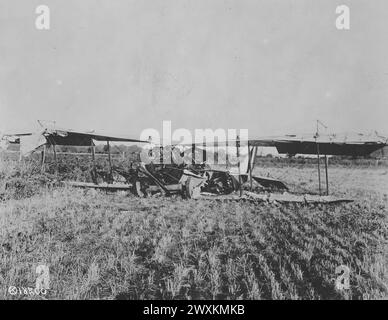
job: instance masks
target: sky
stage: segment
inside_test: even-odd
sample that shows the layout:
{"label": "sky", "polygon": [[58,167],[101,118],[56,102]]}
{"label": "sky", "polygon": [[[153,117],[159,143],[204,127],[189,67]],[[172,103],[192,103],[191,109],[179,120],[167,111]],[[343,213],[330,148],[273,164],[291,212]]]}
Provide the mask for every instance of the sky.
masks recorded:
{"label": "sky", "polygon": [[[250,137],[315,131],[315,122],[318,118],[333,132],[353,131],[362,132],[378,131],[387,133],[388,102],[388,2],[383,0],[320,0],[106,0],[0,0],[0,131],[29,128],[38,119],[55,121],[60,127],[130,134],[137,138],[145,128],[161,129],[163,120],[171,120],[173,129],[184,128],[191,130],[198,128],[248,129]],[[346,4],[350,9],[350,30],[338,30],[335,25],[337,5]],[[50,8],[50,30],[37,30],[35,8],[43,3]]]}

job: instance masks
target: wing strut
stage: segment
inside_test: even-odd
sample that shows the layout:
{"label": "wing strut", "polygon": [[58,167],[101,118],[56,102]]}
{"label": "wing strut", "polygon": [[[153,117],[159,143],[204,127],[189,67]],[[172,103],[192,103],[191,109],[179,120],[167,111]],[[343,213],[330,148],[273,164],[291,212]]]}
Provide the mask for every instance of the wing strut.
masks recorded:
{"label": "wing strut", "polygon": [[251,192],[253,188],[253,184],[252,176],[255,164],[255,162],[257,154],[258,147],[256,146],[252,146],[252,149],[247,151],[249,151],[248,168],[248,170],[250,182],[250,190]]}
{"label": "wing strut", "polygon": [[56,148],[56,144],[53,144],[54,162],[55,160],[55,173],[57,177],[59,172],[59,167],[58,162]]}
{"label": "wing strut", "polygon": [[92,181],[96,184],[98,184],[97,173],[96,167],[95,150],[95,146],[93,140],[91,142],[91,151],[93,166],[93,172],[94,180],[96,181]]}
{"label": "wing strut", "polygon": [[317,149],[316,148],[317,152],[317,157],[318,171],[318,175],[319,191],[319,195],[321,195],[321,183],[320,166],[320,157],[319,148],[319,144],[317,141],[316,145]]}
{"label": "wing strut", "polygon": [[236,138],[236,152],[238,164],[238,174],[239,186],[239,190],[240,198],[242,195],[242,185],[241,176],[240,159],[240,139],[238,135]]}
{"label": "wing strut", "polygon": [[109,169],[110,179],[112,182],[113,178],[112,165],[111,159],[111,156],[110,143],[108,139],[107,141],[108,157],[109,165]]}
{"label": "wing strut", "polygon": [[44,144],[43,147],[41,161],[41,171],[42,173],[45,172],[45,166],[46,150],[46,144]]}
{"label": "wing strut", "polygon": [[195,143],[193,143],[192,146],[192,153],[191,151],[192,155],[192,165],[195,165]]}
{"label": "wing strut", "polygon": [[325,166],[326,182],[326,194],[329,195],[329,189],[328,174],[328,158],[326,154],[325,155]]}

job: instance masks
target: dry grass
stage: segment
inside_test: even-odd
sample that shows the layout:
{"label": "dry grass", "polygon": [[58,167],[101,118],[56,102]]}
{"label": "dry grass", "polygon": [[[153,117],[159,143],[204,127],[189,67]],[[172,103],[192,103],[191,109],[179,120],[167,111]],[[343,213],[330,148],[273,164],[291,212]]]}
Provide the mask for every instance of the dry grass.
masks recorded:
{"label": "dry grass", "polygon": [[[360,171],[335,167],[331,172],[333,192],[360,198],[355,203],[336,206],[280,206],[273,204],[255,204],[248,202],[225,202],[185,200],[178,198],[157,198],[141,199],[120,193],[114,194],[63,188],[41,188],[32,197],[20,199],[5,199],[0,205],[0,299],[39,297],[11,296],[7,293],[8,286],[33,287],[35,283],[34,265],[44,263],[50,266],[50,289],[46,299],[112,299],[117,298],[140,299],[335,299],[379,299],[387,296],[387,188],[382,189],[381,184],[387,182],[387,175],[383,169]],[[316,176],[308,171],[291,168],[263,168],[261,173],[284,178],[294,189],[302,180],[306,189],[316,188]],[[350,289],[339,292],[334,288],[335,268],[343,264],[350,267]]]}
{"label": "dry grass", "polygon": [[[367,168],[357,167],[350,168],[346,167],[329,166],[328,172],[329,176],[329,189],[330,193],[340,197],[350,197],[362,203],[368,203],[372,201],[379,201],[383,203],[388,203],[388,167],[371,167]],[[293,192],[310,193],[318,193],[318,172],[316,167],[305,168],[302,166],[285,166],[281,168],[267,167],[256,168],[255,174],[266,176],[268,175],[286,182]],[[324,168],[321,168],[321,180],[322,190],[325,192],[326,184]]]}

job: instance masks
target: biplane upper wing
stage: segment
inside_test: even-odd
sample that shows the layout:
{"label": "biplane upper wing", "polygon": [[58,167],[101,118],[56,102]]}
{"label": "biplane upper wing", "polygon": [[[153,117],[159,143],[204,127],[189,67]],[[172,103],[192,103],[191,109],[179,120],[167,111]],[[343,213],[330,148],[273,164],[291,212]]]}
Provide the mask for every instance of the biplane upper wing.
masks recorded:
{"label": "biplane upper wing", "polygon": [[140,143],[149,143],[149,142],[125,136],[113,135],[107,135],[102,133],[77,131],[65,129],[59,129],[45,128],[35,132],[11,133],[5,133],[2,135],[2,139],[6,139],[10,141],[15,141],[20,142],[21,149],[21,153],[25,155],[34,150],[43,144],[56,145],[89,146],[95,145],[93,141],[129,142]]}
{"label": "biplane upper wing", "polygon": [[278,152],[282,154],[317,154],[318,150],[320,154],[333,155],[365,156],[388,145],[387,142],[387,138],[374,134],[365,135],[363,134],[347,134],[335,135],[334,135],[304,136],[291,135],[267,139],[257,139],[249,140],[249,145],[254,146],[272,146],[276,147]]}
{"label": "biplane upper wing", "polygon": [[92,146],[93,140],[98,141],[124,142],[147,143],[149,142],[138,139],[134,139],[130,137],[121,135],[108,135],[100,133],[93,132],[86,132],[70,130],[60,129],[45,129],[42,134],[46,137],[48,144],[64,145],[85,146]]}
{"label": "biplane upper wing", "polygon": [[[375,134],[333,134],[331,135],[289,135],[251,139],[243,139],[239,140],[233,139],[225,141],[206,143],[206,146],[229,146],[234,147],[238,141],[240,146],[265,147],[276,147],[277,151],[282,154],[317,154],[318,148],[321,154],[332,155],[339,155],[362,156],[367,155],[388,145],[388,138]],[[197,146],[204,146],[203,142],[193,144]],[[190,146],[189,143],[183,146]]]}

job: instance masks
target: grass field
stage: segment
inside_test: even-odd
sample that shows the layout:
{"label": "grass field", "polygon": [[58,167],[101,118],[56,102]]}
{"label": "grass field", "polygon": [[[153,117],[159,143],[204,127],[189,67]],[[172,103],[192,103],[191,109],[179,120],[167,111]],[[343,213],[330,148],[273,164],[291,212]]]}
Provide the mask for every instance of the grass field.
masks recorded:
{"label": "grass field", "polygon": [[[332,206],[260,204],[248,202],[225,202],[155,197],[144,199],[121,193],[110,194],[51,186],[34,180],[37,187],[19,197],[15,191],[0,202],[0,299],[253,299],[384,299],[388,293],[388,213],[388,167],[354,168],[332,167],[330,171],[330,189],[333,194],[356,198],[355,203]],[[272,167],[268,165],[257,169],[256,173],[283,179],[294,192],[317,192],[316,169],[297,166]],[[46,296],[9,295],[8,286],[35,287],[35,267],[40,264],[48,265],[50,269],[50,288]],[[350,289],[339,291],[335,289],[336,269],[340,264],[350,267]],[[28,168],[12,168],[14,176],[23,181],[30,179]],[[3,182],[10,177],[8,164],[0,170]]]}

